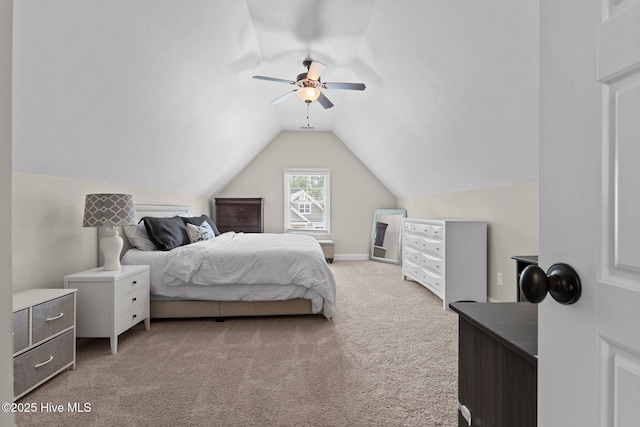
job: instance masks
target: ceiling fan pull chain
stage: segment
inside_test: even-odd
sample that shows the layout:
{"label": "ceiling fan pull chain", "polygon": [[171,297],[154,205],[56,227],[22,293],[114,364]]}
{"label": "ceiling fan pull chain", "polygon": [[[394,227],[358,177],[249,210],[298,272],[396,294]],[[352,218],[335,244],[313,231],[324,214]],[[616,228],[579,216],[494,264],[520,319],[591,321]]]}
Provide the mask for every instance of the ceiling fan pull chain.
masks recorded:
{"label": "ceiling fan pull chain", "polygon": [[307,127],[310,127],[309,116],[309,109],[310,103],[307,103]]}

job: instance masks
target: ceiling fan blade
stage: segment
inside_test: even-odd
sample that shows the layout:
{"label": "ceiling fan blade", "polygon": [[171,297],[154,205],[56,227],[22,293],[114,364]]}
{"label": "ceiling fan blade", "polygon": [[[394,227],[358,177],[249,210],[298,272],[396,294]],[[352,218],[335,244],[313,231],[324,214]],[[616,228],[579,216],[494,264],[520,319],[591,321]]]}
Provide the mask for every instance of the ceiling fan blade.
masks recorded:
{"label": "ceiling fan blade", "polygon": [[320,79],[321,74],[325,67],[325,65],[321,63],[316,61],[312,61],[309,67],[308,71],[307,78],[311,80],[316,80],[316,81]]}
{"label": "ceiling fan blade", "polygon": [[290,97],[297,92],[297,89],[289,92],[288,92],[270,102],[273,104],[278,104],[282,102]]}
{"label": "ceiling fan blade", "polygon": [[326,109],[332,108],[334,105],[321,91],[320,94],[318,98],[317,99],[318,102]]}
{"label": "ceiling fan blade", "polygon": [[271,81],[286,83],[291,84],[296,84],[296,82],[289,80],[276,78],[263,76],[253,76],[254,79],[264,80]]}
{"label": "ceiling fan blade", "polygon": [[336,89],[357,90],[365,90],[366,87],[364,83],[350,83],[330,82],[323,82],[322,87],[326,89]]}

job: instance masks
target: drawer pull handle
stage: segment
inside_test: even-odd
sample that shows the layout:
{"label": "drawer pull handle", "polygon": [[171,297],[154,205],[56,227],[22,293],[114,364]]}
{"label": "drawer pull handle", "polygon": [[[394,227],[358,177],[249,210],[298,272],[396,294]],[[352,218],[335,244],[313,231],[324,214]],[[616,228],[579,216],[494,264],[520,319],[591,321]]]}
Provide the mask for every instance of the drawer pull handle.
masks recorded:
{"label": "drawer pull handle", "polygon": [[59,315],[45,319],[46,323],[47,322],[51,321],[56,320],[63,317],[64,313],[65,312],[63,312],[59,314]]}
{"label": "drawer pull handle", "polygon": [[458,403],[459,411],[463,418],[467,421],[468,425],[468,426],[472,426],[472,415],[470,410],[464,405],[459,402]]}
{"label": "drawer pull handle", "polygon": [[137,314],[133,314],[132,318],[135,319],[137,316]]}
{"label": "drawer pull handle", "polygon": [[43,362],[39,363],[35,365],[34,364],[34,368],[38,368],[48,364],[49,363],[54,359],[54,356],[50,356],[49,359]]}
{"label": "drawer pull handle", "polygon": [[132,302],[134,302],[138,300],[136,299],[138,298],[134,297],[132,298]]}
{"label": "drawer pull handle", "polygon": [[240,223],[244,222],[244,218],[239,218],[238,217],[237,222]]}
{"label": "drawer pull handle", "polygon": [[137,284],[137,282],[135,279],[132,283],[132,287],[133,286]]}

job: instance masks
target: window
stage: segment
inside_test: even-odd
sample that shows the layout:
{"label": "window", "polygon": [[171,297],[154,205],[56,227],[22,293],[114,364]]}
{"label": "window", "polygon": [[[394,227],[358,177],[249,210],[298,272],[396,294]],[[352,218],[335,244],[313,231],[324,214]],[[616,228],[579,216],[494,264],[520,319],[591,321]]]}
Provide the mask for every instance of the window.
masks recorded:
{"label": "window", "polygon": [[329,169],[285,169],[284,178],[284,191],[285,207],[284,224],[285,232],[297,232],[323,234],[329,234],[329,188],[330,174]]}
{"label": "window", "polygon": [[298,211],[302,214],[311,214],[311,204],[309,203],[298,203]]}

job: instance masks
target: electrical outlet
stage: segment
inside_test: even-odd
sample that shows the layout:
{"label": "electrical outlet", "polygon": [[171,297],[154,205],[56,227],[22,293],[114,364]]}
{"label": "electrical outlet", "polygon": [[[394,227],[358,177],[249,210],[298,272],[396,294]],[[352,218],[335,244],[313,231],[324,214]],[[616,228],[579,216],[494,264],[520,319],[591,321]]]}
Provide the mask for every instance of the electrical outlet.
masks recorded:
{"label": "electrical outlet", "polygon": [[501,286],[503,285],[503,276],[501,272],[498,272],[497,275],[497,284]]}

